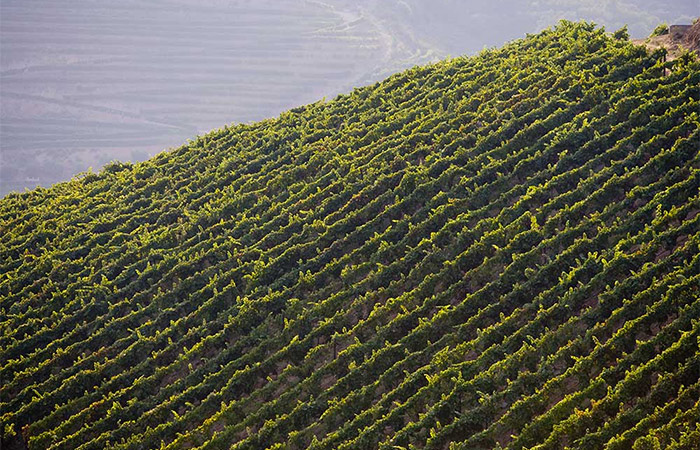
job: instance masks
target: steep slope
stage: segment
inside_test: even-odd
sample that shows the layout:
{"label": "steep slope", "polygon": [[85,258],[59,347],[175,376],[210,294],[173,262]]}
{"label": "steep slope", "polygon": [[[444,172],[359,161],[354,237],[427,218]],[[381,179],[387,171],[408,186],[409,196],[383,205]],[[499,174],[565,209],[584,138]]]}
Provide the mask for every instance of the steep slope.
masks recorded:
{"label": "steep slope", "polygon": [[684,44],[687,48],[700,54],[700,18],[697,18],[688,30],[684,37]]}
{"label": "steep slope", "polygon": [[222,129],[141,164],[112,164],[99,174],[0,200],[0,305],[2,313],[0,412],[4,424],[3,443],[16,448],[233,448],[240,449],[493,448],[628,448],[647,444],[681,448],[698,439],[700,302],[699,65],[693,58],[661,63],[660,56],[586,24],[562,22],[558,27],[479,55],[412,69],[332,101],[297,108],[273,120]]}

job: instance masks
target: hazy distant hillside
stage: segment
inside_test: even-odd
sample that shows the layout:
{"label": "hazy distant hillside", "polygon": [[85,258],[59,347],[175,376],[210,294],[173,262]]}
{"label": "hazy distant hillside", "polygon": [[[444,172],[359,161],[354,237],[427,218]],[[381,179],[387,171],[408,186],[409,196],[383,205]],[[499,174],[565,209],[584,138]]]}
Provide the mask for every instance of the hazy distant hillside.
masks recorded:
{"label": "hazy distant hillside", "polygon": [[105,1],[83,0],[3,0],[0,6],[0,94],[2,98],[0,124],[0,196],[10,189],[47,185],[112,160],[141,160],[163,149],[180,144],[192,136],[234,122],[246,122],[274,116],[288,108],[345,92],[415,64],[477,51],[537,31],[561,18],[593,20],[614,29],[628,22],[633,34],[646,35],[658,22],[683,20],[698,12],[694,0],[679,0],[672,2],[579,1],[333,0],[250,0],[234,1],[213,0]]}
{"label": "hazy distant hillside", "polygon": [[375,80],[393,70],[436,58],[427,49],[412,42],[408,36],[394,36],[381,23],[358,7],[335,7],[314,1],[285,1],[201,2],[169,0],[154,2],[133,1],[101,2],[80,0],[36,1],[2,1],[1,10],[2,161],[0,194],[40,183],[47,185],[113,159],[140,160],[170,146],[179,145],[192,136],[231,122],[245,122],[274,115],[295,105],[307,103]]}
{"label": "hazy distant hillside", "polygon": [[3,450],[144,449],[328,450],[475,449],[687,450],[700,440],[700,131],[700,62],[689,53],[669,62],[663,53],[629,43],[624,32],[609,34],[588,23],[566,23],[499,48],[411,69],[333,99],[292,109],[273,119],[222,128],[139,164],[110,164],[99,173],[0,200],[0,415]]}

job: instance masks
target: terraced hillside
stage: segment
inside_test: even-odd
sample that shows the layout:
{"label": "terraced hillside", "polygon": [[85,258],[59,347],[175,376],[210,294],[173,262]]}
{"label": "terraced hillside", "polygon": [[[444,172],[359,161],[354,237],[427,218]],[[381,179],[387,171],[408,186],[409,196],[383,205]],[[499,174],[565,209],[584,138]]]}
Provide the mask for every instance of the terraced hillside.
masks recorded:
{"label": "terraced hillside", "polygon": [[689,448],[700,439],[700,351],[700,183],[700,63],[690,55],[665,63],[662,55],[629,43],[623,31],[610,36],[590,24],[563,22],[557,27],[481,54],[412,69],[335,99],[291,110],[276,119],[224,128],[140,164],[113,164],[94,174],[46,189],[10,195],[0,201],[0,363],[3,448],[59,449],[224,448],[246,449],[555,448]]}

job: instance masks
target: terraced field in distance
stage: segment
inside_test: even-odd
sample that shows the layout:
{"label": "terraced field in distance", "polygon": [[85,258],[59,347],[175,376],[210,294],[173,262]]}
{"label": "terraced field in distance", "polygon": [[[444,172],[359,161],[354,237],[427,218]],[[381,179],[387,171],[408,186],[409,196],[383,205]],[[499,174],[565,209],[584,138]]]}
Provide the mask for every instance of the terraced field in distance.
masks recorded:
{"label": "terraced field in distance", "polygon": [[110,160],[139,161],[190,138],[227,124],[271,118],[290,108],[344,93],[409,67],[453,55],[470,54],[537,31],[561,19],[590,20],[614,30],[628,23],[633,36],[644,37],[660,22],[685,23],[698,12],[695,0],[674,0],[661,3],[648,0],[621,0],[616,2],[543,0],[476,0],[462,3],[450,0],[241,0],[234,2],[219,0],[96,1],[82,0],[2,0],[0,8],[0,194],[66,180],[92,166],[96,171]]}

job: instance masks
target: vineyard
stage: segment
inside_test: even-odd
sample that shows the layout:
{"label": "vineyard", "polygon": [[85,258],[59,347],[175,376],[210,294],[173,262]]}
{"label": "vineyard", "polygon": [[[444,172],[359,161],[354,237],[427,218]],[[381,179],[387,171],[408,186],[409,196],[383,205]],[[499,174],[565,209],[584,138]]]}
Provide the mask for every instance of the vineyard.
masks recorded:
{"label": "vineyard", "polygon": [[3,449],[493,449],[678,449],[697,448],[700,433],[700,62],[689,53],[667,62],[663,49],[652,52],[629,42],[624,29],[611,34],[588,23],[562,22],[556,27],[480,54],[411,69],[334,99],[293,109],[274,119],[222,128],[142,163],[112,163],[98,173],[0,200],[0,407]]}

